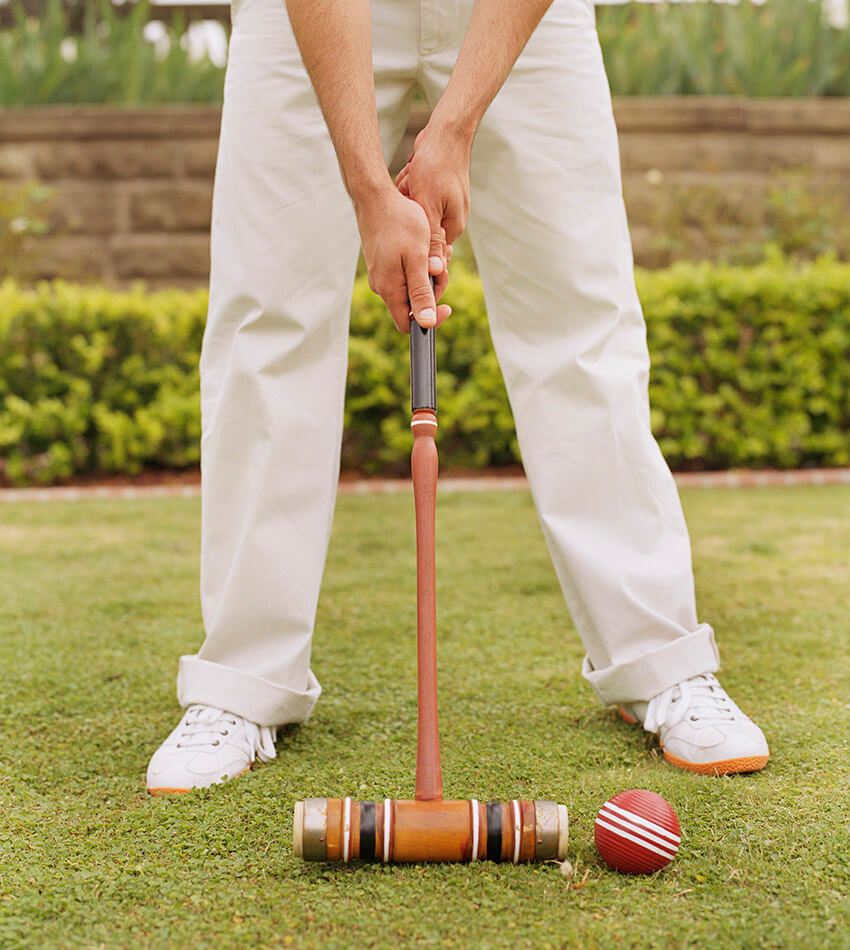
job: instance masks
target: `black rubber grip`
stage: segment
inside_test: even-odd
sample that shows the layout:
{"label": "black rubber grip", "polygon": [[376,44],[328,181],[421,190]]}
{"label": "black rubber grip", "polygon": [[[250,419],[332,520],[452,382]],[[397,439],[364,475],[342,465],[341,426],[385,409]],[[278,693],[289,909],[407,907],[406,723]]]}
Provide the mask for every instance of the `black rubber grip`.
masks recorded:
{"label": "black rubber grip", "polygon": [[376,807],[375,802],[360,802],[360,822],[359,853],[360,859],[369,860],[375,858],[375,829]]}
{"label": "black rubber grip", "polygon": [[501,862],[502,846],[502,802],[486,802],[487,843],[487,861]]}
{"label": "black rubber grip", "polygon": [[[422,328],[415,320],[411,320],[410,331],[411,410],[430,409],[436,411],[436,379],[435,328]],[[434,281],[432,276],[431,283],[433,289]]]}
{"label": "black rubber grip", "polygon": [[427,409],[436,410],[436,381],[435,336],[434,328],[425,329],[412,320],[410,330],[411,405],[412,412],[418,409]]}

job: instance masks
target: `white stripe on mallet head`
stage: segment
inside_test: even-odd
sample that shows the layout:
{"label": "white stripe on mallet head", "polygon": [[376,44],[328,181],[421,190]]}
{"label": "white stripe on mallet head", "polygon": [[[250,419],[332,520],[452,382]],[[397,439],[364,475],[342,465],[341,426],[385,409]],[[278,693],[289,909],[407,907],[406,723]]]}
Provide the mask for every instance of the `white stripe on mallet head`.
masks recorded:
{"label": "white stripe on mallet head", "polygon": [[513,863],[517,864],[519,860],[521,839],[521,825],[520,808],[518,800],[512,800],[512,805],[514,825],[514,846]]}
{"label": "white stripe on mallet head", "polygon": [[390,828],[390,805],[391,799],[384,799],[383,818],[383,862],[388,864],[389,860]]}
{"label": "white stripe on mallet head", "polygon": [[350,852],[351,824],[351,798],[347,796],[344,800],[343,821],[343,861],[348,863]]}
{"label": "white stripe on mallet head", "polygon": [[478,860],[479,841],[480,833],[480,825],[479,804],[477,800],[472,799],[470,803],[471,807],[472,829],[472,849],[470,861],[474,862]]}

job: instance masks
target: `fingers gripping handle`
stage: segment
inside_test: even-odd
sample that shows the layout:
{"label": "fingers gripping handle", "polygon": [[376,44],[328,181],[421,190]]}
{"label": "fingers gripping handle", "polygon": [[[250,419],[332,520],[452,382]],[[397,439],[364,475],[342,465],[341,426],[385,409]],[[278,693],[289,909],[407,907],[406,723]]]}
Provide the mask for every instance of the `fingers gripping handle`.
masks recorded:
{"label": "fingers gripping handle", "polygon": [[[435,331],[434,327],[426,329],[422,327],[413,319],[410,325],[411,411],[419,409],[431,409],[436,411],[437,406],[436,399]],[[431,277],[432,288],[435,282]]]}

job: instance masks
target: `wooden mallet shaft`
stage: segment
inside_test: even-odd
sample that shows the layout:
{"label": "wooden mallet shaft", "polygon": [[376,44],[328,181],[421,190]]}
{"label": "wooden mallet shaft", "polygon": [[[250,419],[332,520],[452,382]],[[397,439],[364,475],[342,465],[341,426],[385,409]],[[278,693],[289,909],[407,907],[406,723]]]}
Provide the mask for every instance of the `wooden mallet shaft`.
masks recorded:
{"label": "wooden mallet shaft", "polygon": [[417,665],[418,687],[418,735],[415,798],[420,801],[440,801],[443,795],[439,740],[437,692],[435,524],[435,517],[438,459],[435,437],[437,429],[435,335],[434,329],[423,329],[414,320],[410,325],[411,423],[414,439],[411,461],[416,527],[417,577]]}
{"label": "wooden mallet shaft", "polygon": [[411,423],[414,435],[414,444],[411,460],[416,522],[417,566],[418,741],[415,798],[421,801],[436,801],[442,799],[443,791],[440,756],[437,696],[436,604],[435,577],[435,510],[438,461],[434,437],[437,427],[436,414],[429,410],[416,410]]}

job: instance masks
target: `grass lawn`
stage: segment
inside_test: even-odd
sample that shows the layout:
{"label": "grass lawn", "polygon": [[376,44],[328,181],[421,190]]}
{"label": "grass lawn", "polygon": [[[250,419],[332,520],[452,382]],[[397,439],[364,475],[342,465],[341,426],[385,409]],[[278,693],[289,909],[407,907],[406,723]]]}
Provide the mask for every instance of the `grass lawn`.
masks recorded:
{"label": "grass lawn", "polygon": [[[527,493],[442,494],[438,507],[440,672],[446,794],[466,798],[554,798],[570,806],[572,879],[555,866],[309,866],[292,857],[292,802],[301,796],[411,797],[415,754],[414,563],[412,501],[406,496],[341,498],[318,618],[313,667],[326,691],[310,722],[284,735],[275,761],[228,786],[167,801],[146,796],[143,781],[148,757],[179,717],[173,690],[177,655],[196,650],[202,636],[197,598],[199,504],[193,500],[111,501],[0,506],[0,757],[0,947],[568,947],[850,947],[848,795],[850,672],[850,486],[684,492],[694,545],[701,616],[717,628],[729,691],[765,728],[774,758],[759,775],[720,779],[685,774],[663,763],[653,738],[598,706],[578,673],[582,650],[563,605]],[[603,868],[592,845],[594,812],[612,793],[635,786],[654,789],[673,802],[683,826],[683,849],[673,866],[652,878],[627,878]]]}

